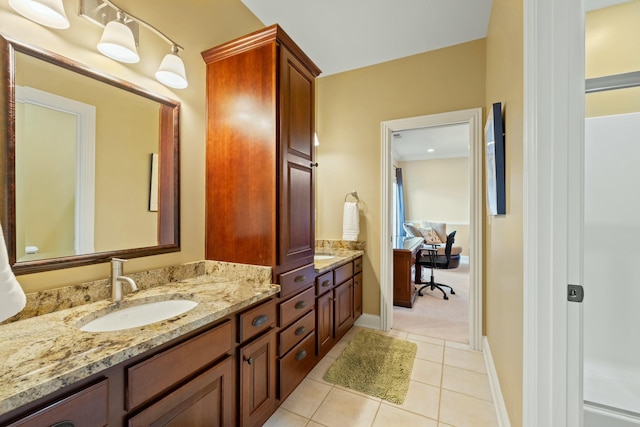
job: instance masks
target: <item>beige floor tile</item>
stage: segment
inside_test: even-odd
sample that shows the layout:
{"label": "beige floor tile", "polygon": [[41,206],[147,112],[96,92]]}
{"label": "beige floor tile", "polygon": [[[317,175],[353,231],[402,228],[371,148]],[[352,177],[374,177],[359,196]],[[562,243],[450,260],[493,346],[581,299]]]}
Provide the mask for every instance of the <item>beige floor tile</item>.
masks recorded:
{"label": "beige floor tile", "polygon": [[335,358],[338,358],[342,353],[348,344],[350,342],[346,340],[344,338],[334,345],[334,346],[327,354],[327,356]]}
{"label": "beige floor tile", "polygon": [[324,375],[334,362],[335,362],[336,358],[328,356],[325,356],[311,371],[307,376],[307,377],[315,380],[320,381],[326,384],[331,384],[323,379]]}
{"label": "beige floor tile", "polygon": [[409,340],[417,344],[417,349],[416,358],[421,359],[427,360],[438,363],[442,363],[443,359],[443,353],[444,347],[440,345],[433,344],[425,342]]}
{"label": "beige floor tile", "polygon": [[447,390],[442,390],[440,408],[440,421],[458,427],[495,427],[498,425],[493,403]]}
{"label": "beige floor tile", "polygon": [[408,332],[392,329],[391,331],[387,332],[381,331],[386,335],[392,336],[394,337],[403,339],[407,339],[407,338],[409,334]]}
{"label": "beige floor tile", "polygon": [[422,427],[437,427],[437,421],[411,412],[406,411],[397,407],[388,405],[383,403],[380,407],[377,414],[372,427],[407,427],[411,426]]}
{"label": "beige floor tile", "polygon": [[440,395],[440,389],[437,387],[411,380],[410,383],[406,398],[402,405],[391,405],[405,410],[419,414],[432,419],[438,419],[438,411]]}
{"label": "beige floor tile", "polygon": [[457,392],[488,401],[492,401],[492,397],[487,375],[473,371],[467,370],[445,365],[443,369],[442,384],[441,388]]}
{"label": "beige floor tile", "polygon": [[310,379],[304,379],[300,384],[281,405],[282,408],[306,418],[311,418],[332,388],[330,385]]}
{"label": "beige floor tile", "polygon": [[308,419],[287,411],[281,407],[276,410],[276,411],[267,421],[262,427],[304,427],[308,424]]}
{"label": "beige floor tile", "polygon": [[310,420],[306,426],[307,427],[327,427],[322,424],[319,423],[312,420]]}
{"label": "beige floor tile", "polygon": [[337,385],[334,385],[335,388],[343,390],[349,392],[368,398],[377,402],[382,402],[380,401],[384,400],[378,397],[369,395],[360,391],[339,385],[335,384]]}
{"label": "beige floor tile", "polygon": [[446,341],[445,344],[446,347],[457,348],[457,349],[466,350],[471,350],[469,344],[462,343],[451,341]]}
{"label": "beige floor tile", "polygon": [[311,419],[329,427],[342,427],[347,425],[351,427],[370,427],[381,404],[374,400],[337,388],[333,388],[329,393],[316,412]]}
{"label": "beige floor tile", "polygon": [[470,370],[486,374],[486,370],[483,353],[469,350],[463,350],[449,347],[445,347],[444,352],[444,364],[447,365]]}
{"label": "beige floor tile", "polygon": [[454,427],[456,426],[451,426],[451,425],[440,422],[438,423],[438,427]]}
{"label": "beige floor tile", "polygon": [[420,359],[415,359],[411,376],[412,380],[431,385],[438,387],[440,387],[442,375],[442,364]]}
{"label": "beige floor tile", "polygon": [[410,340],[415,341],[425,342],[437,345],[444,346],[445,342],[444,340],[427,336],[420,335],[412,333],[409,333],[407,338]]}

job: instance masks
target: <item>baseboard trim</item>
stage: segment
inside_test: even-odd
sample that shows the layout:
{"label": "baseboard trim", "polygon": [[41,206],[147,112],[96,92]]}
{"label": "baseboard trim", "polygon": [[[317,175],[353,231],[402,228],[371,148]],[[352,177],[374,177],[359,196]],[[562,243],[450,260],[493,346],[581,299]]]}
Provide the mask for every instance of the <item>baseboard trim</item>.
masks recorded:
{"label": "baseboard trim", "polygon": [[364,313],[356,320],[355,325],[356,326],[364,327],[377,330],[382,330],[381,320],[380,316],[368,314]]}
{"label": "baseboard trim", "polygon": [[492,397],[498,420],[498,427],[511,427],[510,422],[501,390],[496,369],[493,360],[487,336],[483,336],[483,352],[485,364],[487,371]]}

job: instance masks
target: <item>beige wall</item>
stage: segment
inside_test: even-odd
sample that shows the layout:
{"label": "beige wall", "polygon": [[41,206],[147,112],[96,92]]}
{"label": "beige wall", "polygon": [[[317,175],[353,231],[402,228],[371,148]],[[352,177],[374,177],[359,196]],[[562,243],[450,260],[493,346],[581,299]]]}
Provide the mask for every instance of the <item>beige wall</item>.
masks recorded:
{"label": "beige wall", "polygon": [[317,238],[340,239],[342,231],[342,210],[345,194],[351,191],[358,191],[362,206],[360,240],[366,241],[363,301],[365,313],[378,315],[380,306],[380,256],[381,202],[380,127],[382,121],[480,107],[485,104],[485,44],[484,39],[360,69],[319,78],[317,82],[317,128],[320,144],[317,150],[318,167],[317,172]]}
{"label": "beige wall", "polygon": [[[25,19],[15,13],[6,2],[0,2],[0,18],[3,33],[22,41],[57,53],[181,102],[180,144],[181,168],[181,252],[133,259],[126,265],[126,271],[133,272],[198,260],[204,258],[204,184],[205,126],[205,65],[199,52],[264,26],[239,0],[218,0],[214,1],[186,0],[178,2],[164,2],[160,8],[155,0],[121,0],[118,5],[155,25],[187,49],[179,53],[185,62],[190,86],[184,90],[172,90],[159,83],[152,77],[162,58],[169,51],[168,44],[141,28],[140,62],[136,64],[121,64],[99,54],[95,47],[101,35],[101,30],[78,16],[78,2],[74,0],[63,0],[72,26],[65,31],[46,28]],[[18,280],[27,292],[108,277],[109,267],[105,264],[19,276]]]}
{"label": "beige wall", "polygon": [[485,334],[488,339],[511,424],[515,427],[522,425],[523,357],[522,353],[523,337],[523,121],[523,6],[521,1],[505,0],[493,0],[486,44],[487,55],[485,116],[492,103],[501,101],[504,106],[505,130],[507,215],[485,218],[485,290],[484,300]]}
{"label": "beige wall", "polygon": [[[640,50],[637,45],[637,41],[640,37],[640,0],[634,0],[629,2],[610,7],[589,12],[586,16],[586,52],[585,73],[587,78],[598,77],[635,71],[640,71]],[[621,114],[640,111],[640,87],[627,89],[592,93],[585,97],[585,108],[587,117],[594,117],[606,115]]]}
{"label": "beige wall", "polygon": [[463,248],[462,254],[468,256],[469,252],[468,230],[469,226],[469,157],[453,158],[401,162],[397,165],[402,168],[405,200],[405,211],[407,220],[418,223],[422,221],[443,222],[447,224],[447,233],[456,230],[455,245]]}

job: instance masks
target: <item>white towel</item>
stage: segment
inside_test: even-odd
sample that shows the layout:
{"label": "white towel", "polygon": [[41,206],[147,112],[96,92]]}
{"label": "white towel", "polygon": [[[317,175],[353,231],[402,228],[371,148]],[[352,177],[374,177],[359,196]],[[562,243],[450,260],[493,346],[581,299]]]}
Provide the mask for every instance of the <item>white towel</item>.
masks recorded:
{"label": "white towel", "polygon": [[358,206],[357,202],[345,202],[344,206],[343,223],[343,240],[350,241],[356,241],[358,237],[359,231],[359,213]]}
{"label": "white towel", "polygon": [[1,226],[0,228],[0,322],[5,320],[21,311],[25,307],[26,301],[26,297],[21,287],[11,269],[8,258],[7,249]]}

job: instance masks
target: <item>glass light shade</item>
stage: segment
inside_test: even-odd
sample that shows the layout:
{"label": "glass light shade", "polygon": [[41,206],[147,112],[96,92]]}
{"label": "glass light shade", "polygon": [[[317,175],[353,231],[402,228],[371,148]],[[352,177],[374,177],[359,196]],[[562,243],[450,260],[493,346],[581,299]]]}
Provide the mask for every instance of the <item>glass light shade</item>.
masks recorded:
{"label": "glass light shade", "polygon": [[133,34],[130,28],[126,26],[123,22],[113,20],[106,25],[101,39],[97,46],[99,51],[106,56],[117,61],[127,63],[135,63],[139,62],[140,58],[138,54]]}
{"label": "glass light shade", "polygon": [[184,64],[181,58],[176,53],[168,53],[163,59],[158,70],[155,74],[156,79],[167,86],[178,89],[185,89],[188,85]]}
{"label": "glass light shade", "polygon": [[28,19],[45,26],[58,29],[65,29],[69,27],[70,23],[65,12],[62,0],[9,0],[9,5],[16,11]]}

